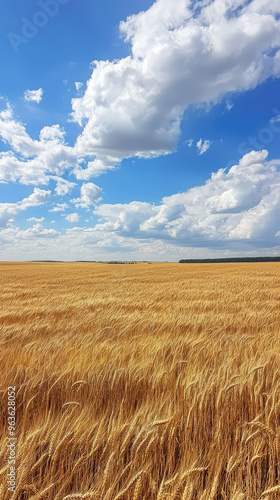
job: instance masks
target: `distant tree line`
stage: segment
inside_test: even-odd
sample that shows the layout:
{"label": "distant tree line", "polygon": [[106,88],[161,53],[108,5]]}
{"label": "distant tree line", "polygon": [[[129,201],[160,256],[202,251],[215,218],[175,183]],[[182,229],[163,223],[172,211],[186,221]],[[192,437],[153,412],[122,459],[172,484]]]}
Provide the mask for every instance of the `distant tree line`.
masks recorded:
{"label": "distant tree line", "polygon": [[106,263],[111,264],[134,264],[143,263],[147,263],[147,261],[109,261]]}
{"label": "distant tree line", "polygon": [[229,258],[199,259],[183,259],[178,262],[180,263],[229,263],[233,262],[237,263],[246,262],[280,262],[280,256],[278,257],[251,257]]}

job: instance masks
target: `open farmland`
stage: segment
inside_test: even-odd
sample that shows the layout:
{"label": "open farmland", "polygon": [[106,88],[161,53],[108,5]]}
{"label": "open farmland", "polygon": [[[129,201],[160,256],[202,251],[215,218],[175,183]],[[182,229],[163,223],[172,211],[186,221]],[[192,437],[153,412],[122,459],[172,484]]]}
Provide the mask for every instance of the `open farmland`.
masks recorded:
{"label": "open farmland", "polygon": [[[2,263],[0,267],[1,292],[0,345],[1,353],[0,376],[1,401],[0,442],[0,500],[27,500],[98,499],[107,500],[274,500],[280,497],[280,265],[276,263],[222,264],[144,264],[130,265],[43,263],[32,264]],[[17,484],[14,494],[7,487],[8,454],[6,440],[8,432],[7,388],[16,385]]]}

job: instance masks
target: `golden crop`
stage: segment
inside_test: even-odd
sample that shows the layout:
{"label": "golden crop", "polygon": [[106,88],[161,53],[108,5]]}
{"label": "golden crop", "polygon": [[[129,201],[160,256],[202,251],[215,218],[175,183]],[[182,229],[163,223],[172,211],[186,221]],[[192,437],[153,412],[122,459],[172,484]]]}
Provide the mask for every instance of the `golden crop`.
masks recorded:
{"label": "golden crop", "polygon": [[[79,499],[112,500],[274,500],[280,497],[280,265],[276,263],[222,264],[155,264],[119,265],[97,264],[30,264],[2,263],[0,267],[1,295],[0,338],[1,360],[0,368],[1,408],[0,435],[0,500],[74,500]],[[7,469],[7,387],[16,385],[17,484],[15,493],[8,492],[6,481]]]}

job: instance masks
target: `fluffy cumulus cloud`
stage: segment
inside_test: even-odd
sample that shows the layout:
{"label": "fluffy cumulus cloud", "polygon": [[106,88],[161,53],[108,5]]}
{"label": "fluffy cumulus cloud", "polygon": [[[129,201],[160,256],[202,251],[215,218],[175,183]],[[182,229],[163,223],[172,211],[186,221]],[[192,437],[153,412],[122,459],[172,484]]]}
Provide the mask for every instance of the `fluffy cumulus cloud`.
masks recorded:
{"label": "fluffy cumulus cloud", "polygon": [[62,177],[52,176],[51,178],[57,182],[55,190],[55,194],[58,196],[64,196],[71,193],[72,189],[76,186],[76,183],[68,181]]}
{"label": "fluffy cumulus cloud", "polygon": [[280,160],[267,162],[267,150],[253,151],[243,156],[237,165],[232,166],[228,171],[221,169],[214,173],[203,185],[192,188],[188,191],[163,198],[161,205],[157,206],[148,203],[136,202],[112,205],[106,204],[97,207],[94,212],[101,218],[95,230],[114,232],[122,236],[158,239],[188,246],[218,246],[222,244],[224,248],[230,248],[232,242],[249,242],[260,247],[276,245],[280,243],[278,234],[280,227],[279,207],[280,203],[280,175],[279,170]]}
{"label": "fluffy cumulus cloud", "polygon": [[38,223],[33,225],[33,227],[29,228],[26,230],[19,230],[16,235],[18,239],[22,238],[24,239],[31,238],[52,238],[56,237],[59,233],[56,231],[57,230],[44,228],[40,223]]}
{"label": "fluffy cumulus cloud", "polygon": [[74,223],[79,221],[79,217],[78,213],[73,213],[66,215],[65,218],[69,223]]}
{"label": "fluffy cumulus cloud", "polygon": [[[28,255],[30,259],[35,258],[41,259],[41,252],[43,248],[46,248],[49,254],[54,241],[56,240],[60,233],[53,229],[44,228],[41,224],[37,223],[32,227],[25,230],[22,230],[12,224],[0,232],[1,253],[7,251],[9,258],[13,258],[13,254],[18,257],[20,253],[22,259],[26,260],[26,256]],[[46,243],[51,239],[51,244]]]}
{"label": "fluffy cumulus cloud", "polygon": [[39,223],[44,221],[46,219],[43,217],[39,218],[33,217],[29,218],[26,220],[29,222],[37,222]]}
{"label": "fluffy cumulus cloud", "polygon": [[98,163],[93,163],[86,174],[94,173],[95,165],[99,171],[102,163],[104,171],[110,165],[109,156],[116,162],[123,158],[133,156],[148,157],[169,153],[176,145],[180,132],[180,122],[186,108],[191,104],[214,104],[230,92],[249,90],[272,75],[279,75],[280,38],[279,3],[275,1],[267,3],[261,0],[254,0],[245,3],[239,0],[228,0],[224,2],[217,0],[198,3],[181,0],[172,3],[167,0],[157,0],[147,11],[130,17],[120,24],[121,33],[131,48],[131,55],[123,59],[114,61],[97,61],[85,92],[81,98],[73,99],[73,118],[85,128],[75,143],[78,152],[96,156]]}
{"label": "fluffy cumulus cloud", "polygon": [[[109,204],[97,205],[93,211],[98,220],[93,227],[83,227],[82,220],[80,227],[71,226],[62,233],[42,227],[38,219],[32,228],[23,231],[15,227],[12,220],[13,216],[27,207],[36,205],[49,199],[49,193],[37,190],[28,197],[17,204],[2,204],[6,207],[0,207],[0,214],[6,218],[6,228],[0,231],[1,253],[8,252],[11,258],[14,251],[26,252],[33,257],[76,260],[85,259],[104,260],[106,254],[115,259],[174,260],[185,257],[237,256],[241,255],[279,254],[280,246],[280,219],[279,215],[280,197],[280,160],[267,161],[267,150],[251,152],[243,156],[237,164],[228,169],[221,169],[213,173],[209,179],[203,184],[172,196],[164,197],[159,205],[138,201],[125,204]],[[74,224],[80,221],[80,215],[76,212],[64,215],[67,222]],[[65,257],[65,248],[70,249]],[[47,242],[51,239],[51,246]]]}
{"label": "fluffy cumulus cloud", "polygon": [[[120,31],[131,52],[128,57],[112,61],[95,61],[92,74],[82,95],[72,100],[72,118],[83,127],[72,148],[64,143],[64,131],[57,125],[43,128],[37,141],[32,139],[27,133],[24,125],[14,117],[10,106],[0,113],[0,137],[11,146],[11,150],[0,154],[0,180],[36,185],[47,184],[51,175],[62,176],[65,171],[71,172],[79,181],[88,181],[115,167],[125,158],[137,156],[142,157],[151,157],[169,153],[176,147],[180,132],[181,119],[189,105],[213,105],[225,96],[227,104],[229,93],[250,90],[270,76],[280,76],[280,6],[276,0],[268,3],[261,0],[246,2],[239,0],[192,2],[181,0],[171,3],[167,0],[157,0],[148,10],[132,16],[120,23]],[[29,99],[38,101],[41,97],[42,89],[26,93]],[[208,143],[204,141],[200,154],[206,151]],[[76,82],[77,91],[82,92],[81,82]]]}
{"label": "fluffy cumulus cloud", "polygon": [[[50,250],[43,241],[47,235],[52,237],[53,246],[82,248],[85,244],[104,249],[117,247],[125,251],[139,247],[144,255],[152,245],[156,254],[166,255],[167,248],[215,246],[226,248],[240,242],[269,247],[279,244],[279,160],[267,162],[266,151],[254,151],[244,156],[236,166],[215,173],[202,185],[163,199],[160,205],[136,201],[123,205],[100,204],[103,191],[91,180],[120,165],[123,159],[131,157],[149,158],[170,153],[176,148],[180,134],[181,121],[186,110],[190,105],[209,108],[224,99],[226,109],[230,110],[232,93],[253,89],[268,78],[280,76],[280,5],[278,1],[206,0],[202,2],[156,0],[148,10],[132,16],[120,24],[120,31],[124,41],[129,46],[130,56],[112,61],[95,61],[90,79],[84,88],[76,81],[77,97],[72,100],[72,119],[82,127],[72,146],[68,145],[63,128],[59,124],[43,127],[36,138],[31,137],[9,103],[0,102],[0,137],[5,144],[5,151],[0,153],[0,182],[14,182],[37,187],[31,195],[18,203],[0,203],[1,242],[24,239],[28,242],[21,249],[30,252],[28,241],[37,237],[42,249]],[[92,229],[68,227],[65,235],[43,227],[38,219],[25,233],[13,226],[13,219],[23,210],[46,203],[51,195],[50,191],[38,188],[54,182],[54,203],[49,211],[63,213],[73,202],[75,207],[94,211],[99,220]],[[199,154],[204,154],[210,146],[210,140],[198,140],[199,136],[188,141],[188,146],[196,146]],[[44,90],[39,89],[25,92],[26,101],[40,102]],[[70,224],[77,222],[82,218],[78,211],[62,217]],[[79,184],[80,196],[69,201],[69,195]],[[278,116],[271,125],[276,126]]]}
{"label": "fluffy cumulus cloud", "polygon": [[0,228],[5,227],[9,220],[14,216],[21,212],[26,210],[31,207],[36,207],[45,204],[51,197],[51,192],[37,188],[34,188],[34,191],[27,197],[16,203],[0,203]]}
{"label": "fluffy cumulus cloud", "polygon": [[64,139],[65,133],[59,126],[60,125],[54,125],[52,126],[45,126],[40,132],[40,136],[39,134],[40,141],[43,145],[47,145],[49,147],[55,146],[59,144],[63,144],[64,143]]}
{"label": "fluffy cumulus cloud", "polygon": [[43,89],[41,88],[37,90],[31,90],[27,89],[24,94],[24,99],[28,102],[33,102],[40,103],[41,99],[42,101],[43,93]]}
{"label": "fluffy cumulus cloud", "polygon": [[64,144],[64,132],[57,124],[50,127],[44,127],[41,131],[38,140],[33,140],[28,134],[24,125],[15,116],[11,106],[7,104],[6,108],[0,112],[0,136],[4,142],[10,146],[11,150],[0,153],[0,181],[9,182],[19,182],[26,185],[47,185],[52,176],[56,176],[61,177],[68,168],[77,164],[77,157],[73,149]]}
{"label": "fluffy cumulus cloud", "polygon": [[98,177],[103,174],[110,170],[114,169],[119,162],[119,158],[110,156],[106,156],[101,156],[98,158],[96,158],[92,161],[88,161],[85,168],[84,165],[87,162],[80,160],[77,165],[74,169],[73,172],[77,180],[88,180],[95,177]]}
{"label": "fluffy cumulus cloud", "polygon": [[52,212],[64,212],[68,207],[67,203],[59,203],[51,209],[49,210],[50,214]]}
{"label": "fluffy cumulus cloud", "polygon": [[91,205],[96,205],[98,201],[102,200],[102,189],[93,183],[85,183],[81,186],[80,193],[81,194],[80,198],[75,199],[71,200],[75,203],[76,207],[87,207]]}

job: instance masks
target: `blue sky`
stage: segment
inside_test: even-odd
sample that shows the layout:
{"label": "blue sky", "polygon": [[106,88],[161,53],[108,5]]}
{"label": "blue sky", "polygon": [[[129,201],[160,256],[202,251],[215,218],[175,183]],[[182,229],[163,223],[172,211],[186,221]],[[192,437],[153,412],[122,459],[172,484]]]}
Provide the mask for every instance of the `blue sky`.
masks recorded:
{"label": "blue sky", "polygon": [[248,3],[234,0],[191,3],[181,0],[172,5],[166,0],[149,1],[93,2],[89,0],[30,0],[27,5],[19,0],[3,1],[0,8],[1,53],[0,109],[0,260],[27,260],[34,259],[93,260],[122,259],[175,261],[180,258],[280,254],[279,202],[280,198],[279,151],[280,123],[280,7],[277,1],[252,0]]}

